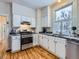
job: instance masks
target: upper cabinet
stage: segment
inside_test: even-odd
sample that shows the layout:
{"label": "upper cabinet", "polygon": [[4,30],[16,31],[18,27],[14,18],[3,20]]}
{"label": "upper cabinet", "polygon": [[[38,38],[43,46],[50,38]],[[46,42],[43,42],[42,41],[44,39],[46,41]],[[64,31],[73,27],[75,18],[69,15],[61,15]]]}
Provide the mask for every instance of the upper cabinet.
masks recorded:
{"label": "upper cabinet", "polygon": [[51,27],[51,8],[52,7],[49,6],[41,8],[41,12],[42,14],[41,13],[42,21],[42,27]]}
{"label": "upper cabinet", "polygon": [[22,22],[23,21],[30,22],[31,26],[32,27],[36,27],[36,22],[35,18],[28,17],[22,16],[21,21]]}
{"label": "upper cabinet", "polygon": [[19,27],[21,22],[21,16],[19,15],[13,15],[13,22],[12,20],[13,24],[13,27]]}
{"label": "upper cabinet", "polygon": [[[37,27],[35,26],[36,24],[36,19],[35,21],[36,13],[35,9],[29,8],[25,6],[15,3],[12,3],[12,9],[13,21],[13,27],[19,27],[22,21],[26,21],[31,23],[31,27]],[[19,17],[19,15],[20,15],[20,16]]]}
{"label": "upper cabinet", "polygon": [[21,21],[21,22],[26,21],[27,22],[31,22],[31,19],[30,18],[26,16],[22,16]]}
{"label": "upper cabinet", "polygon": [[37,19],[33,18],[31,20],[31,27],[36,27],[36,20]]}

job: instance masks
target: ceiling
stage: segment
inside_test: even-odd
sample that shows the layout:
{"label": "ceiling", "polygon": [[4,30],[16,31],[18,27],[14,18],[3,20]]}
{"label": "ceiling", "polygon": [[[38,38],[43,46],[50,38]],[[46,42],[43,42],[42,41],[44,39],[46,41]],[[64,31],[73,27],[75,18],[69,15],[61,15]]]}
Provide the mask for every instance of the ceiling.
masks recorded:
{"label": "ceiling", "polygon": [[[14,2],[27,6],[33,8],[39,8],[49,5],[49,4],[53,4],[56,0],[12,0]],[[4,0],[0,0],[0,2],[4,2],[11,3],[11,0]]]}

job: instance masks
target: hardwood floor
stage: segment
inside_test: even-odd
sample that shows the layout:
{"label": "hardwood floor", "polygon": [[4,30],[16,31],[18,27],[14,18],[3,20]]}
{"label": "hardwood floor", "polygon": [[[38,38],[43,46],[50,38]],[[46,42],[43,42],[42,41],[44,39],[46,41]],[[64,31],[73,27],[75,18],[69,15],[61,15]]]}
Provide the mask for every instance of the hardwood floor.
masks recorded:
{"label": "hardwood floor", "polygon": [[45,50],[40,47],[36,46],[38,47],[35,47],[22,51],[16,53],[6,52],[3,58],[4,59],[60,59],[55,56],[51,54]]}

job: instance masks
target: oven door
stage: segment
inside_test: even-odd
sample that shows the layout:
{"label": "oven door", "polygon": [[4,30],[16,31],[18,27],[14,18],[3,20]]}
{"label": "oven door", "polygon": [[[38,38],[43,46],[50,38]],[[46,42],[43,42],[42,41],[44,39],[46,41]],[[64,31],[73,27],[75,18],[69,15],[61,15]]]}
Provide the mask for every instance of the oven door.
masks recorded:
{"label": "oven door", "polygon": [[33,38],[32,37],[28,37],[26,38],[22,38],[21,41],[21,45],[28,44],[28,43],[32,43],[33,42]]}

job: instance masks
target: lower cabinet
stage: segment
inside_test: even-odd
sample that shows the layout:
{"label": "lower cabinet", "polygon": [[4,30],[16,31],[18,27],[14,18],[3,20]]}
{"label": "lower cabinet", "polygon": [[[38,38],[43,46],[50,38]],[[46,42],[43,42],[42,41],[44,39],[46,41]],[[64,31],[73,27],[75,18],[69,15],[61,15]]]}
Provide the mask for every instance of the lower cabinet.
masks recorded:
{"label": "lower cabinet", "polygon": [[20,50],[20,36],[12,36],[12,43],[11,50],[12,52],[16,52]]}
{"label": "lower cabinet", "polygon": [[55,41],[55,37],[53,37],[49,36],[49,39],[48,46],[49,44],[48,48],[49,46],[49,51],[53,53],[55,53],[56,49],[56,45],[54,39]]}
{"label": "lower cabinet", "polygon": [[39,34],[39,45],[42,46],[43,46],[43,38],[42,34]]}
{"label": "lower cabinet", "polygon": [[48,36],[44,35],[43,34],[42,45],[45,49],[48,49]]}
{"label": "lower cabinet", "polygon": [[39,39],[38,34],[33,34],[33,43],[34,47],[36,45],[38,45],[38,41]]}
{"label": "lower cabinet", "polygon": [[60,58],[61,59],[65,59],[66,57],[66,39],[58,38],[55,39],[56,45],[56,53]]}
{"label": "lower cabinet", "polygon": [[[56,37],[44,35],[42,34],[38,34],[37,36],[37,34],[35,35],[39,38],[35,40],[37,41],[38,40],[40,46],[41,46],[49,51],[53,54],[55,54],[61,59],[65,59],[66,57],[66,46],[65,48],[66,44],[66,39]],[[36,43],[35,45],[37,45]]]}

